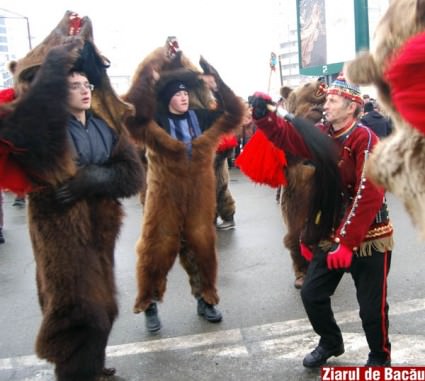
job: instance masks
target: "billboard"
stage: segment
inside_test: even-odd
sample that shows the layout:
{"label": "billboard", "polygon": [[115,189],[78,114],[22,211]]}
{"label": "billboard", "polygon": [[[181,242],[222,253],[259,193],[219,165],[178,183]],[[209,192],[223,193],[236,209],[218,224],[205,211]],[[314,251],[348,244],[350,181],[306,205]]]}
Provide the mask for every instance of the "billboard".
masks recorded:
{"label": "billboard", "polygon": [[338,73],[342,69],[344,62],[354,59],[361,43],[365,48],[363,33],[367,33],[367,49],[368,43],[367,0],[297,0],[297,12],[299,55],[300,75],[326,75]]}

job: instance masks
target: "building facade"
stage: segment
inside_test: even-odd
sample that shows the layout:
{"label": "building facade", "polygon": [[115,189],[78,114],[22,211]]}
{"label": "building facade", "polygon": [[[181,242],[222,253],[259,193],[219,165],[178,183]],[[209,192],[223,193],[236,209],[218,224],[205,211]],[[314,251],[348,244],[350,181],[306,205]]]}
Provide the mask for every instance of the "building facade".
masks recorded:
{"label": "building facade", "polygon": [[9,68],[10,62],[24,56],[31,48],[31,39],[28,18],[14,12],[0,8],[0,89],[4,89],[13,85],[12,78]]}
{"label": "building facade", "polygon": [[[314,77],[300,74],[297,14],[296,8],[297,4],[297,0],[277,0],[277,7],[279,16],[278,21],[279,25],[275,26],[278,36],[279,44],[277,52],[279,65],[281,86],[288,86],[294,88]],[[369,36],[369,40],[373,45],[373,37],[376,26],[382,16],[385,12],[389,4],[389,0],[368,0],[368,14]],[[353,6],[353,0],[338,0],[338,5],[341,2],[347,2],[347,6]],[[338,46],[329,46],[328,49],[338,49]]]}

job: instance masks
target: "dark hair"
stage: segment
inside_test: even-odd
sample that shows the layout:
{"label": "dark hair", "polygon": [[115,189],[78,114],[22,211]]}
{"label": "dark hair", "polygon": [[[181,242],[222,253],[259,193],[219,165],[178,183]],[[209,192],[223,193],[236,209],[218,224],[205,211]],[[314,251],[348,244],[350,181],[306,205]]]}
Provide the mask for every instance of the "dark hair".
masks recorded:
{"label": "dark hair", "polygon": [[364,106],[364,112],[369,112],[374,110],[374,106],[372,102],[366,102]]}
{"label": "dark hair", "polygon": [[69,71],[69,75],[71,76],[75,74],[78,74],[83,76],[87,78],[89,77],[87,75],[84,71],[75,69],[76,68],[74,68]]}

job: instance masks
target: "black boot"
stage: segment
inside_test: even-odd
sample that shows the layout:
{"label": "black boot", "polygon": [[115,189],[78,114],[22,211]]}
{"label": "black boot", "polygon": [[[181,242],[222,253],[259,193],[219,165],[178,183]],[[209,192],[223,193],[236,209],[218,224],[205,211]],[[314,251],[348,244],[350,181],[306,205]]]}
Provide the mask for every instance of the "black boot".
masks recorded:
{"label": "black boot", "polygon": [[208,304],[203,298],[199,298],[198,301],[197,308],[197,312],[199,316],[201,316],[210,322],[219,322],[222,320],[222,316],[221,312],[214,307],[214,305]]}
{"label": "black boot", "polygon": [[161,327],[161,323],[158,316],[158,312],[156,303],[151,303],[145,311],[144,310],[145,316],[145,323],[146,329],[150,332],[155,332],[159,331]]}
{"label": "black boot", "polygon": [[0,228],[0,244],[1,244],[5,243],[5,239],[3,235],[2,228]]}
{"label": "black boot", "polygon": [[368,359],[365,365],[365,366],[376,367],[390,367],[391,365],[391,360],[388,355],[387,353],[381,352],[370,352],[368,356]]}
{"label": "black boot", "polygon": [[344,352],[344,346],[345,345],[341,344],[333,348],[328,349],[323,347],[324,346],[319,345],[310,353],[306,355],[303,361],[303,366],[309,368],[315,368],[325,364],[330,357],[334,356],[336,357],[342,355]]}

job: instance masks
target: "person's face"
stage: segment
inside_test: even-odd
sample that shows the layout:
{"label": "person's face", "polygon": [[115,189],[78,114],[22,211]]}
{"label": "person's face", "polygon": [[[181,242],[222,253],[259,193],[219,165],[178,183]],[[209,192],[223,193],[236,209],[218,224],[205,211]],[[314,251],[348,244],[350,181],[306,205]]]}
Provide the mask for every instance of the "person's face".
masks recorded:
{"label": "person's face", "polygon": [[336,125],[346,122],[349,118],[353,117],[355,106],[354,102],[347,102],[347,100],[341,96],[334,94],[328,94],[324,106],[324,111],[326,116],[326,120],[330,122],[331,124]]}
{"label": "person's face", "polygon": [[174,94],[169,103],[169,110],[171,113],[178,114],[183,114],[188,111],[189,107],[189,95],[187,91],[183,90]]}
{"label": "person's face", "polygon": [[73,73],[68,77],[69,95],[69,105],[70,111],[78,113],[89,109],[91,105],[91,97],[92,95],[91,90],[91,86],[87,78],[83,75],[79,73]]}

